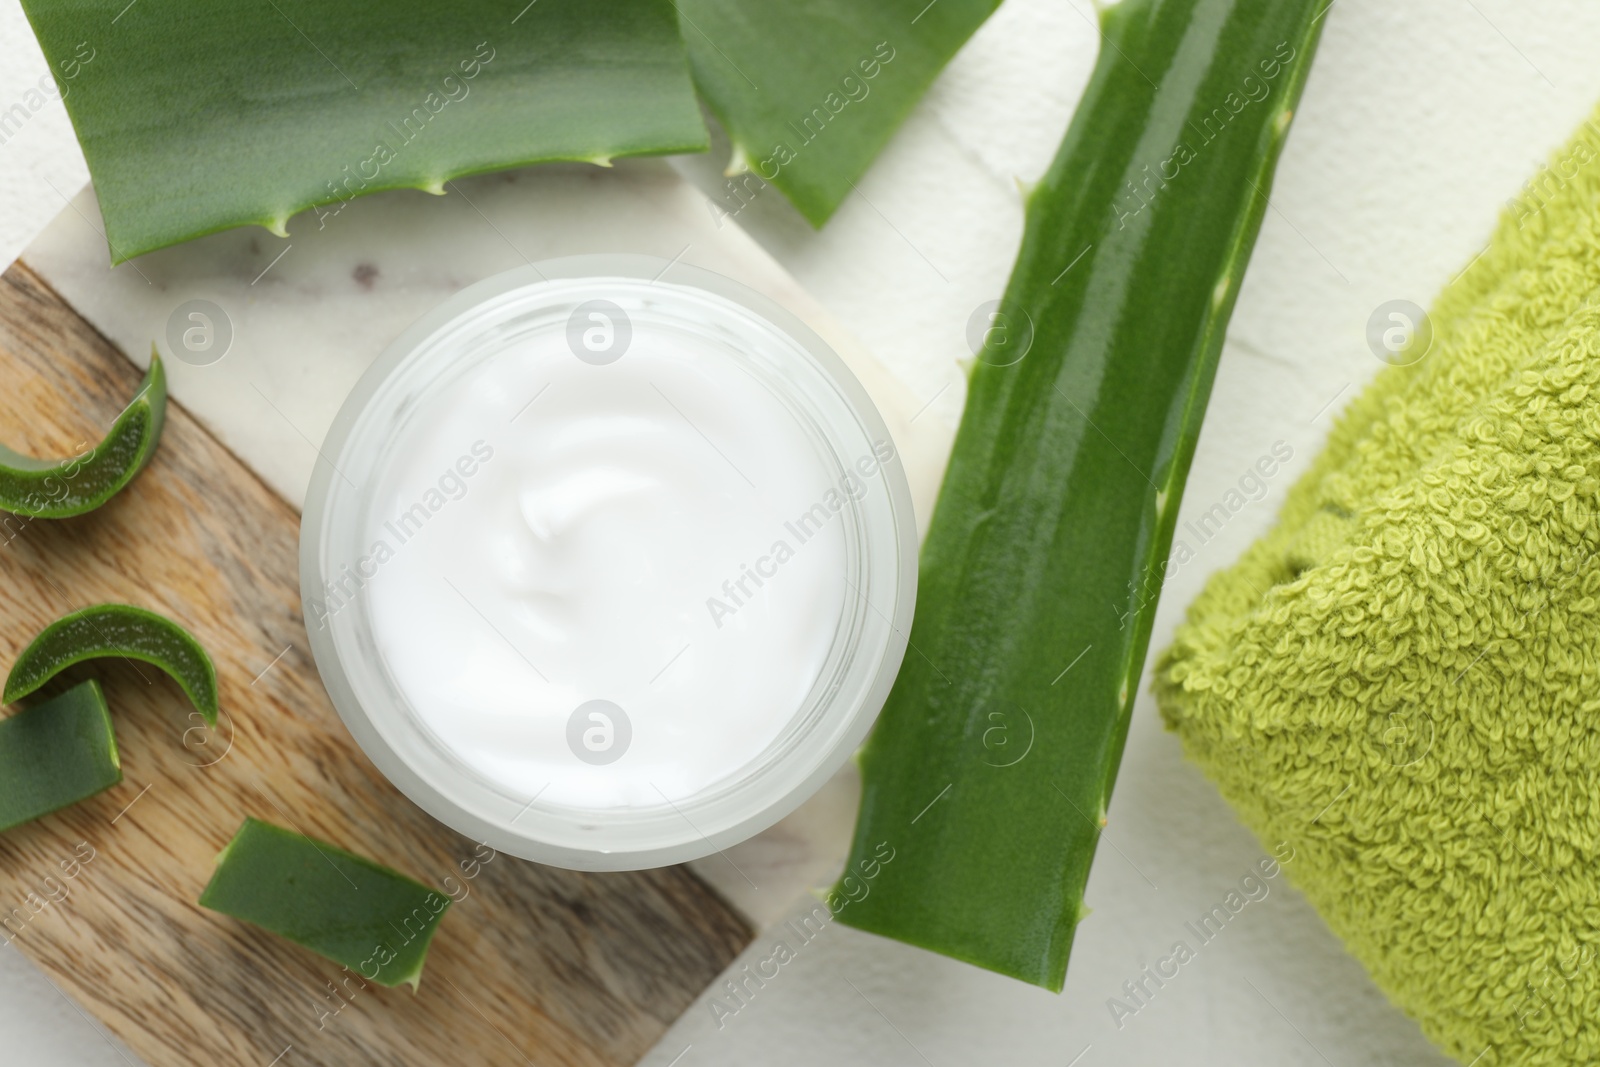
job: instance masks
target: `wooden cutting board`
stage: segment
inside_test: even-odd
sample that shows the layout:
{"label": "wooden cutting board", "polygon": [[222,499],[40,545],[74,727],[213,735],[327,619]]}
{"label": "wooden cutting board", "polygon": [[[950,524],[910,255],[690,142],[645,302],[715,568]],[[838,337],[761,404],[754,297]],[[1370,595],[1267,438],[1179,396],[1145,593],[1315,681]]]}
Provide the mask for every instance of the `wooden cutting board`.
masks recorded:
{"label": "wooden cutting board", "polygon": [[[623,874],[577,874],[495,855],[430,819],[384,780],[346,733],[318,680],[305,636],[297,580],[298,515],[176,404],[169,405],[164,437],[154,462],[112,503],[84,517],[51,522],[0,515],[0,671],[52,618],[88,604],[120,600],[165,613],[193,631],[216,660],[224,717],[215,731],[202,729],[177,686],[154,668],[104,660],[69,671],[67,683],[98,676],[113,710],[125,779],[101,796],[0,836],[0,934],[37,963],[61,989],[152,1065],[538,1064],[631,1065],[750,939],[750,929],[719,897],[682,868]],[[372,857],[456,897],[435,939],[419,991],[377,988],[303,949],[195,904],[218,853],[246,816],[257,816]],[[138,386],[139,371],[20,263],[0,279],[0,439],[32,455],[69,455],[99,438]]]}

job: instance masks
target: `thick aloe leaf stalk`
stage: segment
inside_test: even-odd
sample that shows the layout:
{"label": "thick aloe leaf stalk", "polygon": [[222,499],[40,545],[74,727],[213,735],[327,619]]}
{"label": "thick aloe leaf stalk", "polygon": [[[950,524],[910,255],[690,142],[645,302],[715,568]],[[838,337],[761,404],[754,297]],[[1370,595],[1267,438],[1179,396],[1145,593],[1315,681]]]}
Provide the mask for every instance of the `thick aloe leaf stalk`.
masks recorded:
{"label": "thick aloe leaf stalk", "polygon": [[853,189],[856,182],[948,61],[998,6],[999,0],[792,0],[677,0],[696,84],[734,143],[734,172],[743,169],[781,190],[813,225],[821,226]]}
{"label": "thick aloe leaf stalk", "polygon": [[1185,480],[1229,317],[1265,209],[1271,178],[1312,58],[1327,0],[1125,0],[1101,13],[1104,43],[1090,84],[1052,167],[1028,198],[1025,236],[1006,296],[975,371],[950,467],[924,549],[911,650],[862,760],[864,795],[849,869],[865,865],[884,842],[897,853],[864,896],[839,892],[840,920],[1059,991],[1126,734]]}
{"label": "thick aloe leaf stalk", "polygon": [[442,193],[444,181],[462,175],[549,160],[607,161],[618,156],[701,150],[708,146],[671,0],[392,0],[386,3],[322,3],[315,0],[238,0],[226,3],[130,3],[126,0],[24,0],[24,7],[52,68],[95,182],[114,262],[219,229],[255,223],[283,233],[290,217],[314,205],[322,209],[301,224],[320,228],[349,198],[380,190],[410,187]]}

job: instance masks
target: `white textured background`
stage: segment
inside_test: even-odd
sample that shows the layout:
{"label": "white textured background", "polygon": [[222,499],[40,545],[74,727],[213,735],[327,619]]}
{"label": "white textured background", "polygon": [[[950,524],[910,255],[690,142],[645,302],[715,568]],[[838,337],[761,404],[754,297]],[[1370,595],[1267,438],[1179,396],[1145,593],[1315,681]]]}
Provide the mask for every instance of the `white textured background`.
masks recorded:
{"label": "white textured background", "polygon": [[[1239,303],[1179,522],[1214,503],[1277,440],[1296,452],[1266,499],[1245,509],[1169,581],[1155,631],[1158,648],[1208,571],[1226,564],[1269,523],[1284,488],[1318,447],[1334,410],[1378,367],[1362,337],[1375,306],[1397,296],[1424,303],[1483,246],[1498,208],[1600,97],[1600,6],[1580,0],[1336,0]],[[1408,1020],[1391,1008],[1282,878],[1119,1032],[1104,1002],[1183,933],[1183,924],[1221,899],[1263,852],[1165,733],[1148,698],[1137,709],[1108,831],[1087,895],[1095,914],[1080,928],[1066,993],[1059,997],[843,928],[829,928],[721,1031],[698,1006],[661,1042],[652,1063],[705,1064],[1152,1064],[1426,1064],[1440,1062]],[[815,234],[770,190],[737,220],[945,419],[958,416],[964,324],[976,304],[1000,294],[1021,227],[1014,179],[1037,177],[1054,149],[1093,60],[1097,38],[1083,0],[1009,0],[956,61],[827,230]],[[59,103],[45,105],[0,146],[0,264],[9,262],[81,186],[86,176]],[[98,1066],[129,1062],[15,951],[0,951],[0,1027],[6,1064]],[[0,112],[24,100],[45,69],[14,0],[0,0]],[[710,161],[686,159],[681,170],[713,195],[720,181]],[[70,907],[39,921],[71,922]]]}

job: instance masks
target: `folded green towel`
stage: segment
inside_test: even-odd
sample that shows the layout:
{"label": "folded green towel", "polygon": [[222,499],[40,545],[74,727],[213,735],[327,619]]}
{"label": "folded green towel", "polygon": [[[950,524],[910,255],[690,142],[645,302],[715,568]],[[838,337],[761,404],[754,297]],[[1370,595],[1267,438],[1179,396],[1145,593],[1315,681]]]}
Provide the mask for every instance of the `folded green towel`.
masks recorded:
{"label": "folded green towel", "polygon": [[1600,1064],[1600,522],[1600,112],[1510,204],[1487,251],[1444,291],[1431,314],[1433,345],[1417,364],[1386,368],[1340,419],[1323,454],[1289,494],[1276,528],[1207,585],[1157,667],[1156,692],[1166,722],[1263,842],[1289,841],[1298,853],[1290,876],[1384,989],[1447,1053],[1477,1066]]}

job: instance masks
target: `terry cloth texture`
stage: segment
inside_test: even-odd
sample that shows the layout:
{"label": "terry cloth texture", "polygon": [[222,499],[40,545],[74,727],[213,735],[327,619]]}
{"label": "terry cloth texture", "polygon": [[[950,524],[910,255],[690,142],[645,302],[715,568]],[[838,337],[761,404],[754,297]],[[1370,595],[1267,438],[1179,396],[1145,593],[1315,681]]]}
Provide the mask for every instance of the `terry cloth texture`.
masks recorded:
{"label": "terry cloth texture", "polygon": [[1431,314],[1433,345],[1416,364],[1386,368],[1340,419],[1322,456],[1290,492],[1276,528],[1206,586],[1156,669],[1156,691],[1165,722],[1263,842],[1289,841],[1298,852],[1291,877],[1380,986],[1449,1055],[1476,1065],[1600,1065],[1600,405],[1600,111],[1506,209],[1489,249],[1441,294]]}

